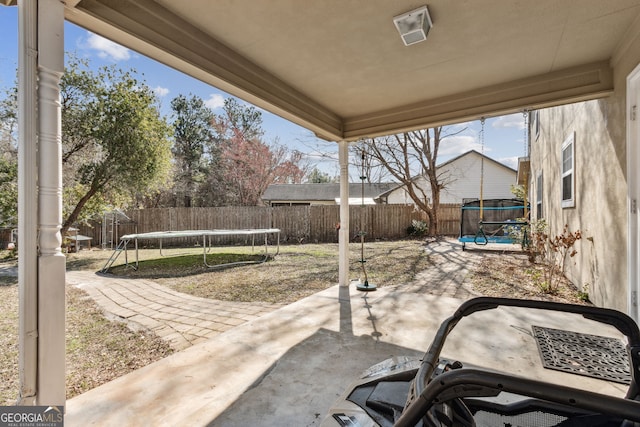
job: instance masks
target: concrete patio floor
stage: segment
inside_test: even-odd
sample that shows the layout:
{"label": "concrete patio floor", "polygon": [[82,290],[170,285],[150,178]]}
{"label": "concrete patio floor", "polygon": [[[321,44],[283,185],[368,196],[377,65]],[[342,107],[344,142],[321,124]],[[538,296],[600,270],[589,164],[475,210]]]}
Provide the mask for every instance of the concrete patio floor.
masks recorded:
{"label": "concrete patio floor", "polygon": [[[454,245],[435,247],[444,264],[437,266],[418,284],[379,288],[376,292],[360,293],[353,287],[336,286],[237,326],[175,354],[67,401],[65,423],[69,426],[318,426],[329,408],[359,373],[371,365],[393,356],[421,356],[426,350],[440,322],[450,315],[466,297],[474,296],[462,285],[467,267],[478,260],[471,250],[463,252]],[[551,317],[533,310],[500,309],[482,313],[461,321],[442,354],[471,363],[482,364],[516,374],[570,385],[580,383],[580,387],[622,397],[626,389],[623,385],[542,369],[530,324],[598,335],[620,337],[617,332],[588,320],[563,314]],[[435,286],[443,292],[427,292]],[[465,298],[449,297],[461,292]]]}

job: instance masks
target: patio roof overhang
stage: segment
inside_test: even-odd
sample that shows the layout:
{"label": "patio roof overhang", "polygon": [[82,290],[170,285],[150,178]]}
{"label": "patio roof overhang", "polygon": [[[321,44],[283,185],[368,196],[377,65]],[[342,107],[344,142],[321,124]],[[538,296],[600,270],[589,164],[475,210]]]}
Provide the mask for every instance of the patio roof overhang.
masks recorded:
{"label": "patio roof overhang", "polygon": [[[434,0],[427,3],[434,23],[426,41],[406,47],[393,25],[393,17],[425,4],[407,0],[331,0],[304,2],[297,0],[184,0],[25,0],[20,2],[19,94],[20,161],[19,174],[20,232],[19,242],[21,404],[63,404],[65,399],[64,378],[64,303],[65,267],[60,235],[62,204],[61,131],[57,84],[63,71],[63,18],[307,128],[323,138],[338,141],[342,200],[348,199],[348,141],[373,136],[602,97],[614,91],[613,71],[640,37],[640,0],[596,0],[515,2],[510,0],[467,1]],[[343,203],[340,210],[339,284],[348,285],[349,207]],[[18,0],[0,0],[4,4],[16,4]]]}
{"label": "patio roof overhang", "polygon": [[[560,2],[553,0],[514,3],[510,1],[457,2],[434,0],[428,2],[372,0],[347,2],[335,0],[304,2],[296,0],[261,1],[153,0],[75,0],[66,2],[66,19],[300,125],[329,140],[350,140],[457,122],[607,96],[613,89],[612,68],[639,29],[640,0]],[[418,7],[426,3],[434,23],[426,41],[409,46],[403,44],[393,23],[393,17]]]}

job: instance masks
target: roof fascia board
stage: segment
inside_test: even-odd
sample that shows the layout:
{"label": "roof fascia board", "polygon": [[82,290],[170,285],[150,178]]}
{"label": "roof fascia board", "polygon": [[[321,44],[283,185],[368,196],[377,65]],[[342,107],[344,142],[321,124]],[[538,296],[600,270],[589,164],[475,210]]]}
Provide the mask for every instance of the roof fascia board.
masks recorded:
{"label": "roof fascia board", "polygon": [[214,86],[224,91],[294,122],[310,130],[325,139],[338,141],[342,138],[342,120],[326,108],[320,105],[210,36],[151,0],[122,0],[115,2],[107,0],[83,0],[74,8],[67,8],[65,17],[70,21],[100,35]]}
{"label": "roof fascia board", "polygon": [[420,128],[426,128],[512,113],[526,109],[540,108],[604,97],[613,92],[613,73],[607,60],[482,88],[476,90],[356,117],[343,119],[195,27],[151,0],[83,0],[74,8],[67,8],[67,19],[92,31],[177,69],[255,105],[309,129],[322,139],[355,141],[365,137],[382,136]]}
{"label": "roof fascia board", "polygon": [[580,66],[483,88],[455,95],[427,101],[408,107],[401,107],[363,116],[344,119],[344,138],[348,140],[386,135],[421,128],[428,128],[488,117],[509,114],[527,109],[534,109],[604,97],[613,92],[613,72],[607,60]]}

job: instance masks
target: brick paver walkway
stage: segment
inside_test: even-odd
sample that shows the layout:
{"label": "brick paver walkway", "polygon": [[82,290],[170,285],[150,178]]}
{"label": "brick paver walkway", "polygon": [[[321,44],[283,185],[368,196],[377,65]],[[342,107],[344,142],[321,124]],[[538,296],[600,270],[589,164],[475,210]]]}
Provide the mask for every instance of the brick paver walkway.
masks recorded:
{"label": "brick paver walkway", "polygon": [[66,276],[67,284],[74,285],[86,291],[106,313],[128,323],[130,327],[141,326],[152,330],[160,337],[169,342],[172,348],[180,350],[208,339],[229,329],[282,307],[281,304],[229,302],[201,298],[174,291],[149,280],[120,278],[100,275],[87,271],[67,271]]}

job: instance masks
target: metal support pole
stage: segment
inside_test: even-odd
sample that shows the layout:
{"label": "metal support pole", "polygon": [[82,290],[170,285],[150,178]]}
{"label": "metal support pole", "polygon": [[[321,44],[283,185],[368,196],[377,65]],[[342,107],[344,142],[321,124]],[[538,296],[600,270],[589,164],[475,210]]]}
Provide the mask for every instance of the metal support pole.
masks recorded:
{"label": "metal support pole", "polygon": [[364,229],[363,212],[365,208],[364,197],[364,183],[367,177],[364,174],[365,153],[364,148],[361,155],[363,172],[360,177],[361,183],[361,195],[360,218],[360,229],[359,233],[361,245],[361,254],[360,263],[364,281],[361,280],[356,286],[357,290],[366,292],[369,291],[375,291],[377,287],[369,282],[367,272],[365,265],[366,261],[364,254],[364,244],[366,232]]}
{"label": "metal support pole", "polygon": [[348,142],[343,140],[339,142],[340,185],[340,217],[339,240],[339,286],[349,286],[349,185],[348,162]]}

